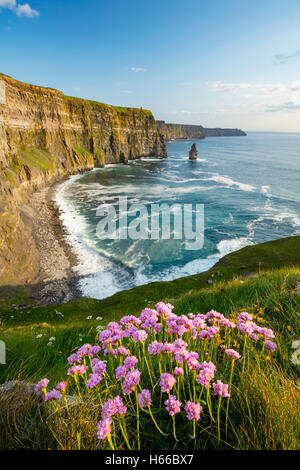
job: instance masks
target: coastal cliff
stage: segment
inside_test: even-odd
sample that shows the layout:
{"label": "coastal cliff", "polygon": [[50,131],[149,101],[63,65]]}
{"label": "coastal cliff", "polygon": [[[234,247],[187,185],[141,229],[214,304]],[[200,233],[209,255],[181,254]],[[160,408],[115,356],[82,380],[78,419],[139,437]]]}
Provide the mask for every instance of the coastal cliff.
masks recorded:
{"label": "coastal cliff", "polygon": [[39,255],[31,229],[31,220],[33,216],[28,205],[30,195],[33,191],[70,174],[102,166],[108,163],[124,163],[139,157],[166,157],[166,149],[164,137],[158,130],[152,112],[141,109],[116,107],[82,99],[65,96],[62,92],[49,88],[40,87],[23,83],[0,73],[0,285],[28,281],[36,278],[39,268]]}
{"label": "coastal cliff", "polygon": [[167,123],[164,121],[160,121],[156,121],[157,127],[160,133],[162,133],[166,140],[167,141],[179,139],[201,139],[205,137],[204,129],[202,126]]}
{"label": "coastal cliff", "polygon": [[206,137],[219,136],[246,136],[245,132],[239,129],[232,129],[210,128],[205,128],[200,125],[187,125],[181,124],[167,123],[164,121],[160,121],[156,121],[158,130],[162,133],[166,140],[167,141],[181,139],[202,139]]}

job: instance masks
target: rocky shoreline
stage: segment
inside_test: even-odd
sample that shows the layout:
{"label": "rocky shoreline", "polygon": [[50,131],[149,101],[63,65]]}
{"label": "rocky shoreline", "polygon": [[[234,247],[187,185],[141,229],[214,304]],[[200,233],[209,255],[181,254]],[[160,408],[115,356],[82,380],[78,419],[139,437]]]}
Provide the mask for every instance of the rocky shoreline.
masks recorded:
{"label": "rocky shoreline", "polygon": [[32,194],[30,204],[27,210],[31,211],[31,229],[39,254],[39,270],[38,277],[28,284],[30,293],[37,304],[41,305],[63,303],[72,300],[81,298],[82,294],[78,287],[78,276],[76,276],[72,268],[78,264],[78,260],[66,238],[67,232],[63,226],[60,217],[60,211],[54,200],[54,194],[60,182],[42,189]]}

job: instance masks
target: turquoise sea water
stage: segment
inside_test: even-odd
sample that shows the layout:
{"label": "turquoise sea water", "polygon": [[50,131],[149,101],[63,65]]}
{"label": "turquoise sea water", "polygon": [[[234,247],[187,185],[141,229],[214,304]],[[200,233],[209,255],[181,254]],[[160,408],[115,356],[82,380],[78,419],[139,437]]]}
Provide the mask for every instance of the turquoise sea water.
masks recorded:
{"label": "turquoise sea water", "polygon": [[[201,140],[172,141],[168,145],[168,158],[164,160],[137,160],[127,165],[110,165],[105,168],[74,176],[60,186],[56,196],[57,203],[62,210],[63,221],[69,232],[69,239],[79,257],[79,265],[73,270],[81,276],[80,285],[84,295],[99,298],[104,298],[118,291],[156,280],[169,280],[203,271],[212,266],[221,256],[247,245],[292,235],[300,234],[300,134],[270,133],[250,133],[245,137],[212,137]],[[103,204],[116,204],[119,196],[128,196],[128,203],[141,202],[148,206],[152,203],[204,204],[205,218],[205,235],[203,249],[195,251],[186,250],[184,240],[99,240],[96,235],[96,226],[100,219],[96,214],[97,208]],[[197,162],[190,162],[187,156],[193,141],[197,144],[199,156]]]}

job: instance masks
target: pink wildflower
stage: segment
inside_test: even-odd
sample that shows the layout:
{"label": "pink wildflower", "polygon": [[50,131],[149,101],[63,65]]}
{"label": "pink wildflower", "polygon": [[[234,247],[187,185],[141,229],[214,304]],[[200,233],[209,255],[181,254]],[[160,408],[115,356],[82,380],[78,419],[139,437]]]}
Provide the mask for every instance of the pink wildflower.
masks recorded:
{"label": "pink wildflower", "polygon": [[188,401],[185,407],[185,412],[186,410],[188,420],[197,420],[197,422],[200,418],[200,415],[203,408],[202,407],[200,404],[201,403],[194,403],[190,401]]}
{"label": "pink wildflower", "polygon": [[168,373],[163,373],[161,376],[159,384],[163,392],[168,393],[171,391],[176,382],[176,380],[173,375],[172,375]]}
{"label": "pink wildflower", "polygon": [[175,414],[180,412],[181,403],[177,400],[176,396],[172,395],[171,395],[169,399],[164,402],[164,403],[169,414],[171,416],[175,415]]}
{"label": "pink wildflower", "polygon": [[72,366],[69,370],[68,368],[67,375],[69,376],[73,376],[78,374],[81,375],[85,374],[85,373],[88,368],[87,366],[82,365],[78,365],[76,366]]}
{"label": "pink wildflower", "polygon": [[124,366],[128,369],[133,369],[137,363],[138,361],[138,359],[134,356],[129,356],[125,358],[124,362]]}
{"label": "pink wildflower", "polygon": [[67,383],[68,382],[63,381],[61,382],[59,382],[56,387],[57,390],[64,391],[66,389]]}
{"label": "pink wildflower", "polygon": [[133,342],[145,342],[147,338],[148,335],[146,331],[142,330],[138,330],[134,332],[132,336]]}
{"label": "pink wildflower", "polygon": [[141,372],[135,369],[128,372],[123,382],[123,390],[124,394],[129,394],[134,390],[136,386],[140,381]]}
{"label": "pink wildflower", "polygon": [[230,395],[228,392],[228,384],[224,384],[221,380],[217,380],[217,382],[213,384],[214,393],[217,395],[219,395],[221,397],[230,397]]}
{"label": "pink wildflower", "polygon": [[125,365],[121,365],[116,368],[115,373],[116,378],[118,381],[125,377],[126,373],[127,373],[127,369]]}
{"label": "pink wildflower", "polygon": [[138,401],[140,408],[144,408],[151,405],[152,400],[151,399],[151,394],[149,390],[145,389],[140,393],[138,395]]}
{"label": "pink wildflower", "polygon": [[128,349],[124,346],[120,346],[118,349],[118,353],[121,355],[129,355],[130,353],[129,349]]}
{"label": "pink wildflower", "polygon": [[267,340],[265,343],[265,347],[273,352],[274,351],[277,349],[277,345],[273,342],[271,340]]}
{"label": "pink wildflower", "polygon": [[47,393],[44,399],[45,399],[45,401],[57,400],[58,399],[61,397],[61,393],[57,390],[56,391],[55,389]]}
{"label": "pink wildflower", "polygon": [[99,352],[101,348],[98,346],[94,346],[90,348],[88,353],[91,358],[92,358]]}
{"label": "pink wildflower", "polygon": [[176,376],[180,376],[184,375],[184,371],[183,368],[179,367],[175,367],[174,372],[174,373]]}
{"label": "pink wildflower", "polygon": [[92,360],[92,367],[93,373],[100,374],[104,374],[106,371],[106,364],[105,362],[98,359],[99,358],[95,358],[93,359]]}
{"label": "pink wildflower", "polygon": [[100,421],[97,425],[97,435],[98,439],[102,440],[106,438],[109,433],[110,435],[111,431],[112,418],[107,418],[105,419]]}
{"label": "pink wildflower", "polygon": [[90,374],[89,378],[86,383],[86,387],[89,388],[93,388],[98,385],[101,381],[103,377],[102,376],[102,375],[95,373],[91,374]]}
{"label": "pink wildflower", "polygon": [[232,349],[225,349],[225,354],[226,354],[230,357],[231,357],[235,360],[236,360],[241,358],[240,354],[236,351]]}
{"label": "pink wildflower", "polygon": [[36,384],[35,388],[35,392],[36,391],[42,390],[47,388],[49,381],[47,378],[45,378],[41,380]]}

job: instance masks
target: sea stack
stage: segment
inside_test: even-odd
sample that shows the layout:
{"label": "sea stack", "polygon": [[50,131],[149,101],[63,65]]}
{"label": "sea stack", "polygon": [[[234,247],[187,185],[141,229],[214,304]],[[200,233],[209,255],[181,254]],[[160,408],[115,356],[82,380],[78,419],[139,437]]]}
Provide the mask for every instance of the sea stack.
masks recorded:
{"label": "sea stack", "polygon": [[189,154],[189,159],[192,160],[197,160],[198,155],[198,151],[195,142],[194,145],[193,143],[190,151]]}

